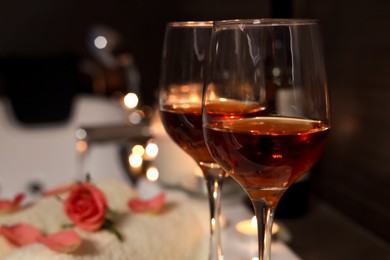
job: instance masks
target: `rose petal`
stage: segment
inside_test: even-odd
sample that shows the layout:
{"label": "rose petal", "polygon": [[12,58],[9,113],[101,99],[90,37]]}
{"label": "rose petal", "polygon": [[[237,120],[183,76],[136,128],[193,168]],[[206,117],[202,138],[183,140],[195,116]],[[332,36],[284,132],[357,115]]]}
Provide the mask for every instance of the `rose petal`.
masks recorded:
{"label": "rose petal", "polygon": [[42,237],[42,232],[38,229],[32,225],[23,223],[19,223],[19,224],[12,225],[10,226],[4,225],[0,227],[0,234],[4,236],[6,239],[12,243],[17,246],[23,246],[31,244],[36,243],[39,238]]}
{"label": "rose petal", "polygon": [[8,213],[12,211],[12,201],[8,200],[0,200],[0,213]]}
{"label": "rose petal", "polygon": [[19,193],[14,197],[13,204],[13,205],[19,207],[21,203],[25,196],[25,194],[23,193]]}
{"label": "rose petal", "polygon": [[74,183],[70,183],[68,184],[64,184],[52,189],[42,192],[42,196],[46,197],[49,196],[54,196],[59,195],[63,193],[71,191],[72,189],[76,184]]}
{"label": "rose petal", "polygon": [[21,206],[20,205],[25,196],[24,193],[19,193],[11,200],[0,200],[0,213],[11,213],[20,209]]}
{"label": "rose petal", "polygon": [[143,200],[139,198],[134,198],[129,200],[128,205],[130,209],[131,209],[135,212],[157,212],[161,210],[165,201],[165,197],[166,197],[164,192],[162,192],[153,198],[149,200]]}
{"label": "rose petal", "polygon": [[39,242],[43,244],[52,250],[63,253],[68,253],[73,252],[78,249],[82,242],[82,241],[78,233],[73,230],[66,230],[50,234],[46,236],[38,238],[38,242]]}

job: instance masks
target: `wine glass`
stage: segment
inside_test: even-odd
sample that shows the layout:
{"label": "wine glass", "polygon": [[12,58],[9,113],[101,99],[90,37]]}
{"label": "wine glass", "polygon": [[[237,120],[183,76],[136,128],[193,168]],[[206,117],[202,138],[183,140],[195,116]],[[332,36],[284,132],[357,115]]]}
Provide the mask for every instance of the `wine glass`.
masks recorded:
{"label": "wine glass", "polygon": [[271,239],[271,230],[275,210],[282,195],[288,188],[313,166],[324,150],[330,127],[330,118],[328,92],[320,39],[319,25],[316,20],[294,19],[249,19],[245,20],[235,20],[215,21],[211,39],[209,69],[205,82],[203,102],[203,126],[205,140],[210,152],[218,164],[236,180],[246,192],[253,204],[258,223],[259,260],[270,259]]}
{"label": "wine glass", "polygon": [[162,59],[162,68],[160,81],[159,104],[161,120],[166,131],[176,144],[194,159],[200,167],[206,181],[210,210],[210,244],[209,259],[223,259],[221,241],[221,227],[220,218],[222,185],[224,180],[228,175],[222,170],[209,153],[204,140],[202,128],[202,95],[203,91],[206,57],[208,53],[212,28],[212,22],[172,22],[167,24],[165,34]]}

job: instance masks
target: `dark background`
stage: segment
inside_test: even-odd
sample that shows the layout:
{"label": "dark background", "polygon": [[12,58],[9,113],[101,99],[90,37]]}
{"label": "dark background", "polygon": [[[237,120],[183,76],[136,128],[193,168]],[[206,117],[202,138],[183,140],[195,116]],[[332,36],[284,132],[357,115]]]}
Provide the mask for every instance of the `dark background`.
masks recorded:
{"label": "dark background", "polygon": [[390,80],[389,76],[390,68],[390,19],[389,15],[390,7],[390,2],[377,0],[368,2],[356,1],[311,1],[304,0],[294,2],[294,14],[298,17],[310,16],[319,19],[322,24],[328,79],[331,92],[332,118],[332,132],[327,152],[316,168],[316,172],[313,176],[314,191],[352,218],[365,226],[389,242],[390,238],[390,224],[390,197],[388,190],[390,183],[390,145],[390,102]]}
{"label": "dark background", "polygon": [[[158,84],[160,62],[164,31],[166,22],[186,20],[206,20],[248,17],[271,17],[271,1],[262,1],[242,0],[238,2],[234,0],[220,1],[183,1],[179,0],[159,1],[127,1],[123,0],[105,1],[88,1],[62,0],[54,2],[47,0],[39,0],[37,1],[14,1],[0,4],[0,31],[1,35],[0,48],[0,57],[23,58],[52,58],[68,60],[74,58],[81,60],[93,58],[87,44],[88,36],[95,26],[105,26],[117,32],[121,39],[115,52],[130,52],[134,57],[141,74],[144,102],[151,103],[155,101],[154,91]],[[92,87],[88,85],[88,81],[83,81],[83,85],[78,87],[77,91],[81,90],[89,92]],[[114,83],[102,92],[107,94],[121,87]],[[113,71],[106,72],[113,76]]]}
{"label": "dark background", "polygon": [[[108,96],[114,92],[123,90],[123,81],[117,69],[106,68],[96,60],[88,49],[87,41],[91,28],[98,25],[108,26],[120,35],[121,40],[115,53],[129,52],[133,55],[141,75],[142,99],[145,104],[155,104],[165,23],[169,21],[188,20],[209,20],[239,18],[285,17],[315,18],[320,20],[323,36],[326,65],[331,96],[332,128],[329,144],[324,156],[312,171],[309,190],[312,195],[328,202],[346,216],[388,244],[390,240],[390,150],[390,1],[380,0],[367,1],[333,0],[304,0],[288,1],[276,0],[260,1],[246,0],[156,1],[126,1],[122,0],[102,1],[51,0],[20,1],[1,1],[0,6],[0,94],[11,98],[19,119],[28,123],[51,120],[66,120],[71,110],[72,98],[80,92]],[[86,61],[94,63],[101,68],[106,79],[106,88],[95,89],[90,77],[80,70],[80,64]],[[25,112],[23,106],[27,102],[33,102],[37,108]],[[50,103],[47,99],[62,96],[62,102]]]}

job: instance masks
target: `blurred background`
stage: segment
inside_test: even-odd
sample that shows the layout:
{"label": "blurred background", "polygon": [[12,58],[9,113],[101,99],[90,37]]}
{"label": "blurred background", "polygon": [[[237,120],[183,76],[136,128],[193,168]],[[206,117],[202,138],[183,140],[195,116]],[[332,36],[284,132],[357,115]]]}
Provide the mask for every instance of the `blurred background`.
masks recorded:
{"label": "blurred background", "polygon": [[[132,92],[138,95],[140,104],[152,108],[156,107],[161,54],[165,25],[168,21],[277,17],[312,18],[319,19],[322,30],[328,81],[331,92],[332,118],[332,129],[328,147],[322,159],[311,171],[308,178],[297,184],[281,203],[277,216],[293,235],[288,245],[304,259],[390,259],[390,196],[387,189],[390,185],[390,85],[390,2],[382,0],[362,1],[340,0],[336,1],[282,0],[249,0],[181,1],[177,0],[125,1],[121,0],[105,1],[44,0],[28,1],[17,0],[0,2],[0,96],[6,103],[2,120],[12,120],[12,125],[28,135],[35,132],[40,126],[57,128],[68,124],[75,117],[78,96],[91,96],[115,102],[116,97]],[[8,139],[7,134],[0,135],[0,165],[0,185],[6,186],[3,180],[13,172],[4,167],[9,150],[4,150]],[[86,120],[76,120],[77,126],[90,123],[108,123],[105,119],[91,120],[100,111],[93,106],[91,113],[85,113]],[[115,109],[106,115],[111,123],[120,123],[122,119],[112,120]],[[0,122],[0,134],[2,127],[7,124]],[[26,144],[13,149],[24,149]]]}

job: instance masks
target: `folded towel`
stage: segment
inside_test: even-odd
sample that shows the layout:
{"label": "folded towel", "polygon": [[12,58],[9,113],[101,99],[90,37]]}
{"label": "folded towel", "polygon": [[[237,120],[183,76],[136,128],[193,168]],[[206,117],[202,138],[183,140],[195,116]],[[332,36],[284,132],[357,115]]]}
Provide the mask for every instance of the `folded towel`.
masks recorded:
{"label": "folded towel", "polygon": [[[207,258],[207,245],[209,228],[208,223],[209,212],[207,201],[190,198],[186,194],[176,191],[166,191],[167,199],[164,210],[157,215],[131,212],[128,208],[127,203],[128,199],[136,196],[136,190],[129,185],[117,180],[104,180],[95,184],[104,191],[108,200],[110,209],[118,213],[118,217],[115,221],[115,226],[123,236],[124,241],[120,242],[114,235],[106,231],[88,232],[76,229],[83,240],[81,247],[75,252],[71,254],[64,254],[55,252],[40,244],[35,244],[20,248],[16,248],[8,243],[5,239],[0,236],[0,259],[9,260],[43,260],[47,259],[54,260],[73,260],[78,259],[105,260],[109,259],[114,260],[130,259],[139,260],[161,259],[178,260],[194,260]],[[20,222],[30,223],[46,232],[55,232],[61,230],[61,226],[70,222],[63,212],[62,204],[55,196],[41,199],[29,207],[11,215],[0,216],[0,224],[12,224]]]}

